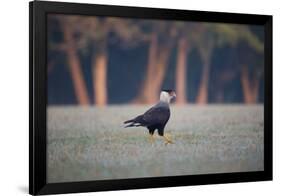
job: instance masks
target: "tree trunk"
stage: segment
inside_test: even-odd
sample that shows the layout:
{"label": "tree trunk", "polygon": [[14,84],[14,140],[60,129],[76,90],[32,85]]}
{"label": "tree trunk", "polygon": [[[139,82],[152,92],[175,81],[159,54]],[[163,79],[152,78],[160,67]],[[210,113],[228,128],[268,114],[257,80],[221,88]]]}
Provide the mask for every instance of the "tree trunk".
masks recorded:
{"label": "tree trunk", "polygon": [[241,77],[241,82],[244,98],[244,102],[247,104],[252,104],[257,102],[258,96],[259,83],[257,77],[254,78],[252,82],[251,81],[249,77],[248,69],[247,66],[243,66],[242,68]]}
{"label": "tree trunk", "polygon": [[103,42],[99,44],[96,54],[97,55],[93,55],[92,63],[92,67],[93,83],[94,96],[95,104],[98,106],[103,106],[107,104],[107,60],[106,45],[106,41],[101,41]]}
{"label": "tree trunk", "polygon": [[199,104],[207,104],[208,100],[208,91],[209,77],[210,63],[208,61],[204,61],[206,62],[203,67],[202,75],[199,87],[198,94],[196,101]]}
{"label": "tree trunk", "polygon": [[161,90],[162,85],[165,75],[168,62],[170,54],[171,48],[170,44],[165,46],[161,47],[161,49],[159,52],[158,60],[155,67],[156,69],[154,76],[153,83],[151,83],[152,91],[152,97],[150,101],[152,103],[154,103],[159,100],[159,94]]}
{"label": "tree trunk", "polygon": [[146,76],[143,81],[142,86],[139,92],[139,94],[135,101],[133,102],[138,103],[150,103],[152,102],[152,98],[153,90],[152,86],[155,70],[155,66],[157,59],[158,41],[157,35],[158,34],[154,33],[151,38],[148,57],[148,62],[145,76]]}
{"label": "tree trunk", "polygon": [[64,35],[64,38],[67,46],[65,49],[66,54],[73,84],[76,97],[78,104],[83,105],[88,105],[90,104],[90,100],[88,95],[86,86],[81,68],[80,62],[76,49],[72,31],[66,24],[63,24],[62,27]]}
{"label": "tree trunk", "polygon": [[156,33],[154,34],[153,34],[151,39],[148,58],[148,63],[147,67],[145,80],[143,82],[140,92],[138,96],[133,102],[136,103],[140,103],[151,104],[156,102],[159,98],[160,89],[162,85],[166,70],[171,49],[171,43],[169,43],[160,47],[158,43],[158,38]]}
{"label": "tree trunk", "polygon": [[186,78],[187,60],[187,55],[188,49],[187,40],[183,38],[179,40],[178,45],[177,57],[176,74],[176,90],[177,96],[176,103],[179,104],[185,104],[187,103],[186,94]]}

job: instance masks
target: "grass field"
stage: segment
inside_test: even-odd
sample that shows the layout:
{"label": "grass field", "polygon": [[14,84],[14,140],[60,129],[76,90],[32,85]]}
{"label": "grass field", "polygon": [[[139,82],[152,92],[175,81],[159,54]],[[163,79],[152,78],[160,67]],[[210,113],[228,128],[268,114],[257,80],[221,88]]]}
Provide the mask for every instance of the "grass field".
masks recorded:
{"label": "grass field", "polygon": [[60,182],[113,179],[146,177],[216,173],[252,171],[263,170],[264,151],[263,142],[263,105],[248,106],[240,105],[221,105],[201,106],[189,105],[182,107],[171,107],[171,117],[164,132],[170,134],[175,144],[165,145],[163,139],[157,135],[154,145],[150,143],[148,131],[144,128],[123,128],[124,121],[144,112],[150,106],[139,106],[125,105],[123,106],[112,106],[104,108],[58,107],[48,107],[47,122],[48,131],[47,152],[47,182]]}

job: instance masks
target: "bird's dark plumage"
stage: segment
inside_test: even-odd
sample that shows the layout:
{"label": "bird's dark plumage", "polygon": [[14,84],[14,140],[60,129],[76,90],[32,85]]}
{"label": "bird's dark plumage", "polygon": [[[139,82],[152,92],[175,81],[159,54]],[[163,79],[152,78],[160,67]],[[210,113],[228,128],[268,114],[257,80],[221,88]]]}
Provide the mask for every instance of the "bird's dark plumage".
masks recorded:
{"label": "bird's dark plumage", "polygon": [[175,91],[171,90],[163,90],[160,94],[160,100],[158,103],[148,110],[143,114],[136,117],[130,120],[125,121],[124,124],[128,124],[124,127],[140,127],[138,126],[146,127],[149,131],[151,138],[150,136],[152,143],[154,140],[153,135],[156,129],[157,131],[158,129],[158,134],[164,138],[165,140],[165,144],[172,143],[173,143],[171,139],[166,135],[164,135],[164,129],[170,117],[170,109],[169,104],[172,99],[176,97]]}
{"label": "bird's dark plumage", "polygon": [[129,125],[124,126],[126,127],[136,127],[140,126],[147,127],[149,131],[149,133],[153,135],[154,132],[157,128],[159,135],[163,136],[165,126],[168,121],[170,117],[170,111],[169,104],[165,102],[160,101],[160,102],[151,108],[143,114],[138,116],[133,119],[125,121],[124,123]]}

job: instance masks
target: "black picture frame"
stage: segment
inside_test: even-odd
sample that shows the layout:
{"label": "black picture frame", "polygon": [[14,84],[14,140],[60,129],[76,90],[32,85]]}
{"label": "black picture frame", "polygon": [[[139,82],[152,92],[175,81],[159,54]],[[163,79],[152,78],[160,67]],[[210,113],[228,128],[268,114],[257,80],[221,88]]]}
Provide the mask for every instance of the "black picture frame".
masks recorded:
{"label": "black picture frame", "polygon": [[[163,9],[132,7],[85,4],[53,2],[34,1],[29,3],[29,55],[30,62],[29,73],[29,140],[29,193],[33,195],[42,194],[73,193],[99,191],[165,187],[193,185],[258,181],[272,180],[272,16],[266,15],[240,14],[199,11],[194,11]],[[231,23],[252,24],[264,25],[265,32],[265,43],[264,47],[265,51],[264,68],[265,77],[264,106],[264,171],[213,174],[161,177],[130,179],[114,180],[91,181],[58,183],[47,184],[46,180],[46,115],[47,93],[46,83],[47,79],[46,74],[46,64],[47,40],[46,36],[47,28],[47,13],[77,14],[83,15],[112,16],[157,19],[198,21]]]}

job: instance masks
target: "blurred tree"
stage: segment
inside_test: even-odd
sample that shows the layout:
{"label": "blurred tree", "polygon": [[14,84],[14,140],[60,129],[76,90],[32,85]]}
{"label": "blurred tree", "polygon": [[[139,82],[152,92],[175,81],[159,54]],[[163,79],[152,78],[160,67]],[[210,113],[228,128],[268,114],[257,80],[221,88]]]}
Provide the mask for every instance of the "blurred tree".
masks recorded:
{"label": "blurred tree", "polygon": [[[174,48],[177,47],[176,54],[175,87],[177,94],[177,104],[183,104],[187,102],[187,91],[188,87],[187,80],[188,60],[190,48],[196,47],[200,54],[203,65],[197,95],[196,102],[200,104],[208,103],[208,95],[211,65],[211,58],[215,48],[223,47],[229,45],[239,51],[240,66],[236,66],[232,69],[227,68],[218,70],[221,83],[226,83],[238,77],[231,72],[235,69],[239,69],[235,74],[240,73],[241,85],[244,97],[245,103],[253,103],[258,99],[259,82],[262,75],[263,67],[253,60],[255,56],[247,55],[250,49],[259,55],[263,54],[263,44],[250,29],[248,25],[242,25],[215,23],[192,22],[149,20],[129,19],[109,17],[95,17],[56,15],[56,19],[61,23],[60,27],[63,37],[63,43],[59,43],[57,47],[65,53],[73,84],[76,97],[79,104],[88,105],[90,101],[81,67],[78,53],[83,56],[83,51],[89,52],[91,59],[93,90],[94,100],[95,104],[101,106],[107,104],[107,79],[108,43],[114,41],[118,41],[116,45],[128,47],[137,45],[139,42],[148,43],[147,67],[141,87],[137,96],[134,101],[138,103],[153,103],[158,100],[159,92],[163,84],[171,54]],[[224,87],[217,82],[214,87],[220,89],[217,96],[213,93],[212,97],[217,97],[217,100],[222,100]],[[53,59],[48,64],[48,70],[51,71],[55,65]],[[212,69],[218,69],[216,65]],[[249,49],[245,48],[246,45]]]}
{"label": "blurred tree", "polygon": [[150,103],[148,104],[155,103],[159,98],[159,94],[165,75],[168,62],[171,52],[173,45],[173,38],[176,34],[175,30],[172,26],[171,22],[164,21],[146,20],[148,21],[143,21],[140,25],[146,35],[148,42],[149,40],[148,61],[146,71],[146,76],[143,81],[142,86],[137,97],[134,101],[136,103]]}
{"label": "blurred tree", "polygon": [[247,65],[243,65],[242,67],[241,74],[241,82],[243,90],[244,98],[244,102],[248,104],[256,103],[258,96],[259,82],[257,77],[254,77],[252,80],[252,82],[249,77],[249,70]]}
{"label": "blurred tree", "polygon": [[177,96],[176,103],[179,104],[184,104],[187,102],[186,95],[186,90],[187,82],[186,78],[187,62],[187,56],[189,48],[189,46],[186,38],[185,37],[181,37],[178,41],[177,61],[176,68],[176,77],[175,75],[176,83],[176,88]]}
{"label": "blurred tree", "polygon": [[83,17],[79,24],[76,24],[78,29],[78,45],[80,50],[86,52],[91,52],[91,58],[92,78],[94,102],[97,106],[104,106],[107,102],[107,43],[107,37],[110,28],[107,22],[107,18],[93,17]]}
{"label": "blurred tree", "polygon": [[[252,33],[248,26],[244,25],[227,24],[219,23],[202,23],[203,29],[200,34],[201,39],[197,39],[198,41],[197,46],[202,58],[203,66],[202,74],[196,102],[199,104],[206,104],[208,101],[208,87],[210,70],[211,62],[211,56],[214,48],[220,46],[228,44],[233,47],[236,47],[238,43],[242,41],[246,42],[249,47],[258,52],[263,52],[263,45],[260,41],[255,34]],[[245,102],[248,103],[246,100],[249,95],[256,94],[257,90],[249,90],[253,88],[247,88],[250,86],[250,82],[247,76],[248,76],[247,67],[246,69],[244,64],[242,68],[241,80],[243,91],[245,98]],[[251,100],[254,98],[250,98]]]}
{"label": "blurred tree", "polygon": [[212,50],[214,49],[215,45],[214,35],[212,31],[212,26],[206,23],[200,23],[203,27],[201,31],[200,32],[200,39],[198,39],[197,46],[202,60],[203,66],[201,78],[196,102],[199,104],[206,104],[208,101],[208,90],[209,76]]}
{"label": "blurred tree", "polygon": [[66,53],[67,60],[73,84],[76,97],[78,104],[83,105],[89,105],[90,101],[85,82],[83,74],[81,68],[81,66],[78,54],[76,41],[75,38],[76,29],[75,25],[80,22],[80,18],[81,17],[77,16],[76,16],[54,15],[53,17],[57,19],[60,23],[61,29],[63,36],[63,43],[59,44],[58,44],[54,47],[61,50]]}
{"label": "blurred tree", "polygon": [[174,22],[174,24],[173,29],[174,27],[177,33],[177,54],[176,73],[175,77],[176,81],[176,90],[177,96],[176,103],[179,104],[183,104],[187,103],[187,92],[186,92],[188,84],[187,83],[187,75],[188,57],[190,49],[193,47],[199,37],[197,32],[200,28],[201,27],[197,24],[199,23],[189,22]]}
{"label": "blurred tree", "polygon": [[260,78],[263,73],[263,60],[259,58],[264,55],[263,54],[264,49],[263,46],[263,41],[260,40],[257,35],[252,32],[249,26],[241,25],[233,25],[233,29],[236,33],[236,42],[235,46],[238,51],[238,60],[240,64],[241,82],[244,99],[245,104],[249,104],[256,103],[258,99],[259,86]]}
{"label": "blurred tree", "polygon": [[247,104],[252,104],[257,102],[258,101],[259,89],[260,80],[263,76],[263,66],[264,68],[263,61],[263,50],[259,48],[261,47],[256,47],[250,46],[244,43],[240,43],[237,49],[239,54],[240,72],[240,76],[243,94],[244,98],[244,102]]}
{"label": "blurred tree", "polygon": [[112,33],[116,35],[123,43],[128,44],[134,40],[138,31],[138,27],[131,22],[133,21],[129,19],[125,19],[110,17],[88,17],[83,19],[83,21],[80,25],[80,48],[87,48],[91,50],[91,47],[93,47],[92,52],[92,69],[93,87],[95,104],[99,106],[103,106],[107,104],[107,65],[108,59],[107,46],[109,41],[109,34]]}
{"label": "blurred tree", "polygon": [[107,104],[107,61],[108,63],[107,46],[108,39],[107,37],[110,30],[110,27],[108,23],[108,19],[102,18],[91,18],[93,17],[89,18],[90,26],[91,28],[86,30],[90,35],[92,39],[91,39],[89,43],[93,42],[92,43],[95,49],[93,50],[94,52],[92,55],[92,72],[93,88],[95,104],[98,106],[103,106]]}

